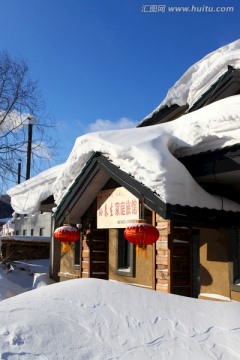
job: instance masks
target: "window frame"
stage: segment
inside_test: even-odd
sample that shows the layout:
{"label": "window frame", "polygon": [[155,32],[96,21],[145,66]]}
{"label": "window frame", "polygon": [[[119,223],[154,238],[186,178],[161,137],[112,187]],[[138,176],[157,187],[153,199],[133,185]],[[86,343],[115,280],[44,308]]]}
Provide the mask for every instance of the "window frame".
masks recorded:
{"label": "window frame", "polygon": [[[123,235],[124,229],[119,228],[121,229],[116,229],[117,231],[117,236],[116,257],[116,271],[115,271],[117,275],[128,277],[135,277],[135,262],[136,264],[135,257],[136,252],[135,249],[135,245],[134,245],[130,243],[125,239]],[[120,265],[124,262],[123,258],[124,254],[123,253],[123,243],[124,239],[129,248],[129,258],[130,264],[129,269],[122,266]]]}
{"label": "window frame", "polygon": [[39,236],[45,236],[44,232],[45,234],[45,227],[41,227],[40,229],[39,227]]}
{"label": "window frame", "polygon": [[[74,241],[73,248],[73,265],[75,269],[79,269],[81,265],[81,236],[78,238],[80,239],[75,242]],[[78,245],[77,248],[76,250],[76,245]],[[79,261],[76,261],[77,260]]]}

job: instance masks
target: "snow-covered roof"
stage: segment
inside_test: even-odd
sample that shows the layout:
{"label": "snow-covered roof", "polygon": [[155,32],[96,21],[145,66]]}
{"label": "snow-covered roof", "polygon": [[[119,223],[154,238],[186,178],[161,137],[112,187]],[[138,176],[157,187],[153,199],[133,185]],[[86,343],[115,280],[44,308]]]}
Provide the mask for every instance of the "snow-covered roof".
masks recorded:
{"label": "snow-covered roof", "polygon": [[191,108],[201,97],[227,70],[229,65],[235,68],[240,68],[240,39],[239,39],[208,54],[202,59],[190,67],[168,92],[165,98],[155,110],[144,118],[141,123],[154,116],[152,115],[165,107],[169,107],[174,104],[181,106],[188,104]]}
{"label": "snow-covered roof", "polygon": [[13,218],[0,218],[0,222],[2,223],[6,223],[12,219]]}
{"label": "snow-covered roof", "polygon": [[[58,205],[75,179],[82,170],[85,164],[95,152],[100,152],[123,171],[132,176],[139,182],[143,184],[156,193],[163,202],[174,205],[206,207],[212,209],[222,209],[222,202],[220,198],[209,194],[199,186],[185,167],[178,159],[178,157],[219,149],[240,143],[240,94],[214,103],[192,113],[184,115],[184,126],[181,118],[171,122],[148,127],[92,133],[82,136],[77,139],[72,151],[65,165],[54,184],[54,196],[56,204]],[[223,205],[225,210],[240,211],[240,205],[229,200],[225,199]]]}
{"label": "snow-covered roof", "polygon": [[43,201],[53,194],[54,191],[53,188],[54,183],[59,173],[63,169],[63,164],[61,164],[44,171],[28,180],[8,190],[7,193],[11,198],[11,205],[16,212],[20,214],[25,214],[33,212],[38,210],[41,203]]}
{"label": "snow-covered roof", "polygon": [[18,236],[20,235],[6,236],[4,235],[0,237],[0,240],[18,241],[30,242],[34,242],[39,243],[39,242],[50,243],[51,238],[50,237],[42,236]]}
{"label": "snow-covered roof", "polygon": [[[222,202],[220,198],[209,194],[199,186],[185,167],[178,159],[180,157],[223,148],[240,143],[240,94],[216,102],[192,113],[184,115],[184,126],[181,118],[168,123],[148,127],[110,131],[92,133],[82,136],[77,139],[66,163],[57,169],[58,176],[56,179],[56,172],[50,183],[46,172],[42,173],[33,179],[11,189],[7,192],[12,198],[12,205],[17,212],[29,212],[34,210],[46,196],[53,194],[57,205],[59,204],[76,178],[80,174],[86,163],[96,151],[106,156],[117,166],[153,191],[165,203],[212,209],[222,209]],[[223,204],[224,210],[240,211],[240,204],[224,199]]]}

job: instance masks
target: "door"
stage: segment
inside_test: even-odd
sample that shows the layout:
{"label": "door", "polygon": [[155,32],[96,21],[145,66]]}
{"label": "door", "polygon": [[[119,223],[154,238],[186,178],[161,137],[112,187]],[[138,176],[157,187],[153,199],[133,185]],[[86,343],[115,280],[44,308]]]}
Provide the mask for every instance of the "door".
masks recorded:
{"label": "door", "polygon": [[108,230],[102,229],[96,229],[98,230],[93,230],[91,236],[90,259],[90,278],[108,279]]}
{"label": "door", "polygon": [[181,227],[173,226],[170,237],[170,292],[174,294],[186,296],[192,296],[192,240],[192,233],[190,229],[186,227]]}

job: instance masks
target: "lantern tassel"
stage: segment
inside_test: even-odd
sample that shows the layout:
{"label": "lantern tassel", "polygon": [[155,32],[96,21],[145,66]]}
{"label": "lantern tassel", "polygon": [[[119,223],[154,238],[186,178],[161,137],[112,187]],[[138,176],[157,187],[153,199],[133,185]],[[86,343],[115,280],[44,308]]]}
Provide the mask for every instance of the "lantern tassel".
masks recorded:
{"label": "lantern tassel", "polygon": [[136,248],[136,252],[137,258],[143,258],[147,259],[148,257],[147,246],[145,245],[137,245]]}
{"label": "lantern tassel", "polygon": [[71,252],[72,252],[72,246],[70,242],[63,242],[62,245],[62,252],[66,253]]}

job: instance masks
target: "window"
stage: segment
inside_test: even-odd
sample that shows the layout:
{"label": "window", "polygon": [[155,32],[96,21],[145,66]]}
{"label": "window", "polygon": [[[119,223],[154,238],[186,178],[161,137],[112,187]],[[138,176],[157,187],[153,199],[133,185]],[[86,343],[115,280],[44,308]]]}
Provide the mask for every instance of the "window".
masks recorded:
{"label": "window", "polygon": [[124,276],[129,276],[134,277],[135,258],[134,253],[135,255],[135,249],[134,245],[128,242],[124,237],[124,229],[118,229],[117,250],[117,274]]}
{"label": "window", "polygon": [[75,267],[79,267],[80,265],[80,239],[75,242],[74,243],[73,247],[74,253],[74,265]]}
{"label": "window", "polygon": [[27,234],[27,230],[25,228],[23,231],[23,236],[26,236]]}
{"label": "window", "polygon": [[20,234],[19,230],[17,230],[16,233],[17,236],[21,235]]}
{"label": "window", "polygon": [[40,228],[39,231],[39,236],[44,236],[45,232],[45,228]]}
{"label": "window", "polygon": [[34,236],[34,229],[31,229],[31,236]]}

